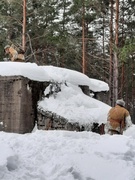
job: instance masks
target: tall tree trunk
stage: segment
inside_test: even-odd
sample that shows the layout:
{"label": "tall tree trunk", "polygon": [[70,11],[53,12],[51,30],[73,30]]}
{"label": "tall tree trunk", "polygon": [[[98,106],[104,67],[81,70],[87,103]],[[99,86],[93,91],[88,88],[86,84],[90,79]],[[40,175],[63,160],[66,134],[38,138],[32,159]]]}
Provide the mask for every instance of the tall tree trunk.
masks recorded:
{"label": "tall tree trunk", "polygon": [[[125,69],[124,62],[122,62],[121,71],[121,82],[120,93],[122,98],[123,96],[124,88],[124,84],[125,78],[124,73]],[[123,18],[122,25],[122,39],[120,43],[121,47],[123,45],[125,40],[124,35],[124,19],[125,15],[124,14],[124,9],[122,12],[122,20]],[[124,3],[125,0],[122,1],[122,5],[124,8],[125,1]]]}
{"label": "tall tree trunk", "polygon": [[102,62],[103,66],[103,79],[105,82],[106,77],[105,79],[106,73],[105,75],[106,71],[105,67],[106,67],[104,59],[105,59],[105,18],[103,14],[103,34],[102,43],[103,49],[102,47],[103,51],[102,49],[103,57],[103,64]]}
{"label": "tall tree trunk", "polygon": [[131,110],[132,114],[131,113],[132,116],[132,120],[134,124],[135,122],[135,87],[134,83],[135,85],[134,74],[135,69],[134,64],[134,59],[132,55],[132,97],[131,100],[132,104],[131,108],[132,106]]}
{"label": "tall tree trunk", "polygon": [[120,94],[122,98],[123,96],[124,89],[124,85],[125,81],[124,83],[125,79],[124,72],[125,70],[124,63],[122,63],[121,72],[121,87]]}
{"label": "tall tree trunk", "polygon": [[62,23],[63,35],[65,31],[65,17],[66,7],[65,3],[66,5],[66,0],[64,0],[63,3],[63,25]]}
{"label": "tall tree trunk", "polygon": [[115,103],[118,97],[118,40],[119,32],[118,34],[119,24],[119,0],[116,0],[116,9],[115,24],[115,44],[116,50],[114,52],[114,82],[113,80],[114,84],[114,99],[113,97],[114,102],[112,103]]}
{"label": "tall tree trunk", "polygon": [[82,71],[85,75],[86,71],[85,56],[85,0],[83,0],[82,3]]}
{"label": "tall tree trunk", "polygon": [[25,53],[26,38],[26,0],[23,0],[23,23],[22,36],[22,48]]}
{"label": "tall tree trunk", "polygon": [[109,103],[112,107],[113,103],[113,12],[114,14],[113,5],[113,0],[110,0],[111,5],[110,6],[110,13],[111,11],[110,18],[110,67],[109,72],[110,76],[109,79],[109,85],[110,89],[109,94],[109,98],[110,102]]}

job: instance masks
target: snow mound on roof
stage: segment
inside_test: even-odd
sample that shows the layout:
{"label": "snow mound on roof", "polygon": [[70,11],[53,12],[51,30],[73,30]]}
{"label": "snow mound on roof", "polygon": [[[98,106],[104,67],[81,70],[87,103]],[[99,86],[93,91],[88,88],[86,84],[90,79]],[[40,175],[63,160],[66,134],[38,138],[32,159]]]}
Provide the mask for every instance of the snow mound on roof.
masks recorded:
{"label": "snow mound on roof", "polygon": [[95,92],[102,91],[108,91],[109,89],[109,88],[108,84],[102,81],[90,78],[84,74],[83,73],[68,69],[64,68],[57,67],[51,66],[45,66],[43,67],[45,71],[47,71],[52,80],[60,83],[61,82],[68,82],[75,85],[84,85],[89,86],[90,89]]}
{"label": "snow mound on roof", "polygon": [[0,75],[3,76],[18,76],[18,75],[29,78],[29,79],[37,81],[53,81],[61,83],[66,82],[68,82],[75,85],[84,85],[89,86],[90,89],[95,92],[106,91],[110,90],[109,89],[108,84],[102,81],[92,79],[82,73],[72,70],[64,68],[62,68],[51,66],[38,66],[38,65],[34,63],[30,63],[12,62],[0,62]]}
{"label": "snow mound on roof", "polygon": [[109,89],[109,88],[108,84],[103,81],[91,78],[90,79],[91,84],[90,89],[95,92],[102,91],[108,91]]}
{"label": "snow mound on roof", "polygon": [[58,93],[56,97],[52,96],[48,97],[50,98],[45,98],[38,103],[38,108],[43,110],[45,111],[49,111],[54,112],[59,115],[67,119],[68,119],[69,122],[80,122],[78,123],[82,125],[87,124],[92,124],[93,122],[100,123],[98,124],[106,123],[107,119],[107,115],[109,110],[111,107],[108,105],[102,102],[88,96],[84,94],[80,88],[71,84],[67,84],[67,87],[66,85],[62,85],[61,87],[61,91]]}
{"label": "snow mound on roof", "polygon": [[43,68],[34,63],[29,63],[13,62],[0,62],[0,75],[3,76],[18,76],[18,75],[29,78],[29,79],[37,81],[49,81],[47,80],[51,78],[49,76],[43,69]]}

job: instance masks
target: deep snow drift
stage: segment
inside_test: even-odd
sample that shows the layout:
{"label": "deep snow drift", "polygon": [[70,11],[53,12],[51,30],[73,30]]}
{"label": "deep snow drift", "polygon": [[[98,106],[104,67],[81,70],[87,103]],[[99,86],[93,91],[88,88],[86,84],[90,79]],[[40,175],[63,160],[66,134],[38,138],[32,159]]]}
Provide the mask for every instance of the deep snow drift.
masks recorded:
{"label": "deep snow drift", "polygon": [[101,135],[90,132],[79,132],[57,131],[45,131],[37,130],[33,133],[21,135],[9,133],[0,132],[0,179],[3,180],[77,180],[134,180],[135,178],[135,135],[135,126],[133,125],[122,135]]}
{"label": "deep snow drift", "polygon": [[[61,116],[67,119],[68,119],[69,122],[79,122],[80,125],[87,124],[93,124],[93,122],[95,122],[99,124],[106,123],[107,119],[107,114],[111,107],[108,105],[100,101],[88,96],[84,94],[80,88],[74,85],[67,83],[67,85],[61,85],[61,90],[56,96],[52,96],[49,98],[43,98],[43,100],[39,101],[38,106],[39,109],[43,109],[45,111],[50,111],[56,113]],[[45,95],[47,90],[46,88]]]}

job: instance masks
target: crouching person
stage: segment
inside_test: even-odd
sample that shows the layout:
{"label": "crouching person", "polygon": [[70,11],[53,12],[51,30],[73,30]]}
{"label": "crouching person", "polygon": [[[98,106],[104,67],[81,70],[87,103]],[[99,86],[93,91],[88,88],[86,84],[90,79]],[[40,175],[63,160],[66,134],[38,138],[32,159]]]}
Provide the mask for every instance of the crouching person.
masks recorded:
{"label": "crouching person", "polygon": [[125,130],[132,125],[132,123],[130,115],[128,110],[126,109],[125,108],[125,102],[121,99],[120,99],[116,101],[116,106],[111,108],[108,114],[107,123],[107,128],[108,132],[110,135],[117,134],[123,134],[124,129]]}
{"label": "crouching person", "polygon": [[20,55],[12,46],[6,45],[4,48],[5,54],[8,54],[11,60],[11,61],[20,62],[25,62],[25,59],[24,54],[20,53]]}

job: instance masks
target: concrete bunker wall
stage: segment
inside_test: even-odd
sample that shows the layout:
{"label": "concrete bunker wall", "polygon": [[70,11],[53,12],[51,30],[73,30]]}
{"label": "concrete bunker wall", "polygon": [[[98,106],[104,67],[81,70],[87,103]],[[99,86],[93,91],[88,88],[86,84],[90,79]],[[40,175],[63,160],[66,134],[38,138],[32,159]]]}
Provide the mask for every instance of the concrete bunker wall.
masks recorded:
{"label": "concrete bunker wall", "polygon": [[17,133],[26,133],[31,132],[34,127],[37,116],[37,102],[42,96],[42,94],[44,90],[44,84],[45,83],[41,82],[32,81],[27,78],[20,76],[10,76],[4,77],[6,76],[0,76],[0,131],[12,132]]}
{"label": "concrete bunker wall", "polygon": [[[102,129],[101,127],[98,127],[98,124],[88,125],[84,125],[80,126],[79,123],[72,123],[68,122],[68,120],[52,112],[47,112],[39,111],[37,108],[37,102],[43,97],[44,91],[46,88],[50,83],[51,82],[40,82],[34,81],[22,76],[0,76],[0,131],[10,132],[17,133],[28,133],[32,131],[35,125],[35,121],[37,124],[38,129],[43,129],[47,130],[52,129],[52,130],[57,129],[75,131],[84,131],[84,130],[96,132],[102,134],[103,134]],[[80,87],[85,94],[89,94],[89,88],[86,86],[80,86]]]}

